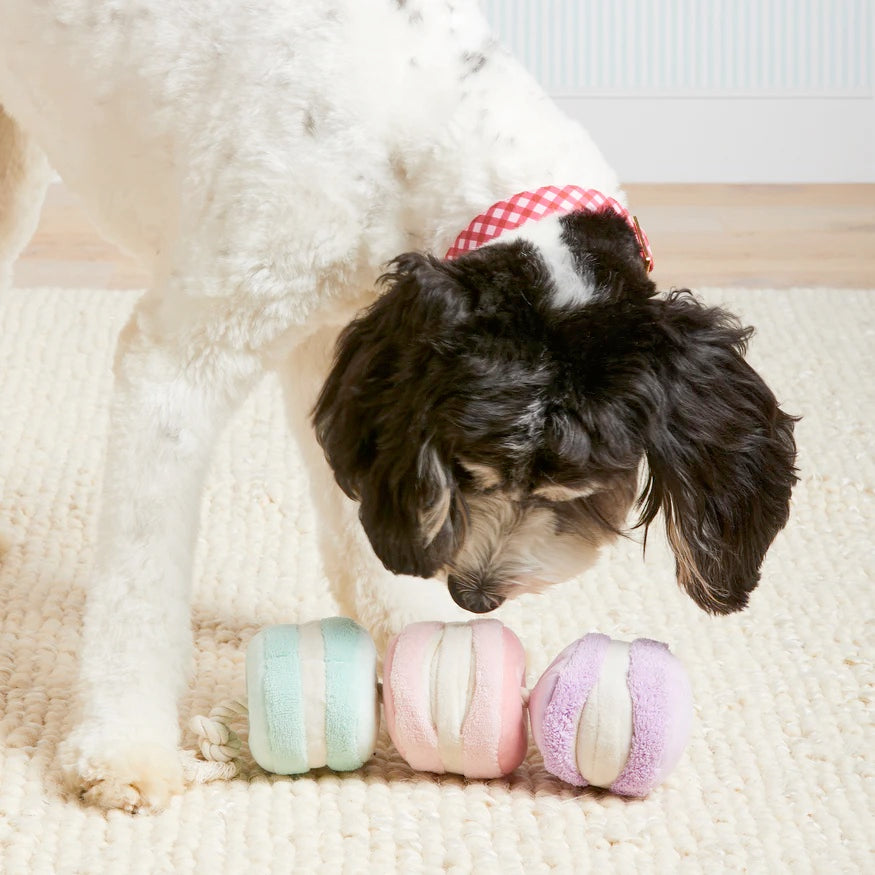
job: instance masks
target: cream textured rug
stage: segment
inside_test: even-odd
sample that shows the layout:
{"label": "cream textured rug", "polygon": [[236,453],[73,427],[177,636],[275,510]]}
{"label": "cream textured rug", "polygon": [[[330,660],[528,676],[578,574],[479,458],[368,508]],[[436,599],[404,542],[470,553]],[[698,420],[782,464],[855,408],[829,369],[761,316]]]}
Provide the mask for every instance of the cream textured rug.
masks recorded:
{"label": "cream textured rug", "polygon": [[[52,873],[467,872],[875,872],[873,804],[873,590],[875,507],[872,423],[875,418],[875,291],[704,291],[705,300],[724,302],[759,329],[749,355],[789,411],[805,416],[797,428],[801,473],[789,526],[774,545],[748,612],[727,618],[708,618],[677,590],[661,532],[653,531],[645,563],[638,543],[619,543],[586,578],[510,606],[501,617],[520,634],[529,652],[532,681],[563,646],[592,628],[624,638],[644,636],[665,640],[689,667],[697,710],[690,745],[670,779],[643,802],[565,787],[547,773],[534,749],[511,779],[484,783],[413,774],[394,752],[383,731],[376,757],[359,773],[272,779],[253,770],[250,778],[193,787],[162,815],[133,817],[87,809],[61,795],[53,753],[68,724],[68,697],[74,673],[83,595],[92,556],[109,393],[112,342],[134,300],[130,294],[60,290],[15,290],[0,300],[0,529],[6,548],[0,572],[0,867],[5,875]],[[246,640],[263,624],[305,620],[333,613],[315,558],[313,522],[275,384],[265,379],[223,438],[204,499],[194,601],[197,663],[183,718],[242,692]]]}

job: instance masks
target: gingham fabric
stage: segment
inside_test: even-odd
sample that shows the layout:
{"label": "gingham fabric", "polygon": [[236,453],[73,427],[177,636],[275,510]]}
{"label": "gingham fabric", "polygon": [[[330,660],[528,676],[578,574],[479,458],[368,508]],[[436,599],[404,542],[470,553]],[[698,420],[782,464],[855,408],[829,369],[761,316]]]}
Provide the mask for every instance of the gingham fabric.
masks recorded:
{"label": "gingham fabric", "polygon": [[538,220],[554,214],[564,215],[579,210],[599,211],[610,210],[625,219],[636,235],[648,273],[653,267],[653,257],[648,239],[635,218],[616,200],[596,190],[571,185],[566,187],[549,186],[540,188],[532,192],[521,192],[504,201],[500,201],[478,216],[458,236],[444,258],[451,260],[464,253],[475,250],[509,230],[515,229],[532,220]]}

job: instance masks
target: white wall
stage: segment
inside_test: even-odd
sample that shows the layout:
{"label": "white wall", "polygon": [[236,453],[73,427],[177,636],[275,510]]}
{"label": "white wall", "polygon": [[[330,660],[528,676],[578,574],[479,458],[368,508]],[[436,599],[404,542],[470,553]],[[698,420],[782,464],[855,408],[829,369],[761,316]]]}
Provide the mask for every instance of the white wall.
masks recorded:
{"label": "white wall", "polygon": [[772,182],[875,182],[875,0],[482,0],[484,9],[503,41],[529,68],[568,112],[585,122],[625,181]]}

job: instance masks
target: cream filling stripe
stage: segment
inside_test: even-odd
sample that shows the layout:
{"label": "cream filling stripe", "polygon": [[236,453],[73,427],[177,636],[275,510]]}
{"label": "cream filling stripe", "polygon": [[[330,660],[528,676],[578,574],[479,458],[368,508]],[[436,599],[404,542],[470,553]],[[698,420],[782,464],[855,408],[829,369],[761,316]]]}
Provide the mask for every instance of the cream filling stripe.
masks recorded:
{"label": "cream filling stripe", "polygon": [[327,762],[327,748],[325,736],[326,692],[325,659],[323,637],[320,621],[313,621],[299,626],[299,660],[302,689],[302,700],[304,704],[304,725],[308,765],[311,769],[324,766]]}
{"label": "cream filling stripe", "polygon": [[629,664],[630,644],[622,641],[611,641],[607,649],[598,679],[591,690],[580,716],[576,744],[576,763],[581,774],[592,786],[609,787],[621,773],[627,761],[631,747],[633,730],[632,702],[627,683]]}
{"label": "cream filling stripe", "polygon": [[469,707],[471,686],[470,678],[473,671],[473,629],[468,623],[447,623],[439,635],[429,668],[431,716],[438,740],[438,753],[445,770],[454,773],[464,773],[464,766],[462,728]]}

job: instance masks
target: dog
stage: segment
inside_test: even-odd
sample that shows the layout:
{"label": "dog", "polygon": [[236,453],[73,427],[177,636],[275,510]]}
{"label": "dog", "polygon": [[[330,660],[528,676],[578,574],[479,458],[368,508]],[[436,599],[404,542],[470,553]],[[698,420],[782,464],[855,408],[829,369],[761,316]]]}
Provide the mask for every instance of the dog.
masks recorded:
{"label": "dog", "polygon": [[[36,223],[52,167],[81,198],[104,233],[150,269],[152,280],[119,337],[95,568],[85,607],[76,725],[59,756],[71,786],[87,801],[106,808],[159,809],[183,787],[177,709],[191,649],[188,601],[200,490],[215,437],[265,369],[280,373],[291,425],[308,465],[326,568],[340,605],[384,638],[404,623],[457,610],[487,613],[506,599],[565,580],[591,565],[600,546],[621,532],[636,501],[645,526],[662,511],[681,587],[709,612],[724,613],[744,608],[768,546],[787,520],[794,470],[793,422],[743,356],[750,331],[724,310],[704,306],[685,290],[659,294],[649,277],[647,239],[628,215],[617,177],[582,126],[561,114],[522,66],[498,45],[473,0],[78,0],[6,0],[0,15],[0,270],[5,281]],[[512,195],[530,202],[572,186],[598,199],[600,208],[556,209],[444,258],[466,228],[476,235],[491,204],[512,213]]]}

